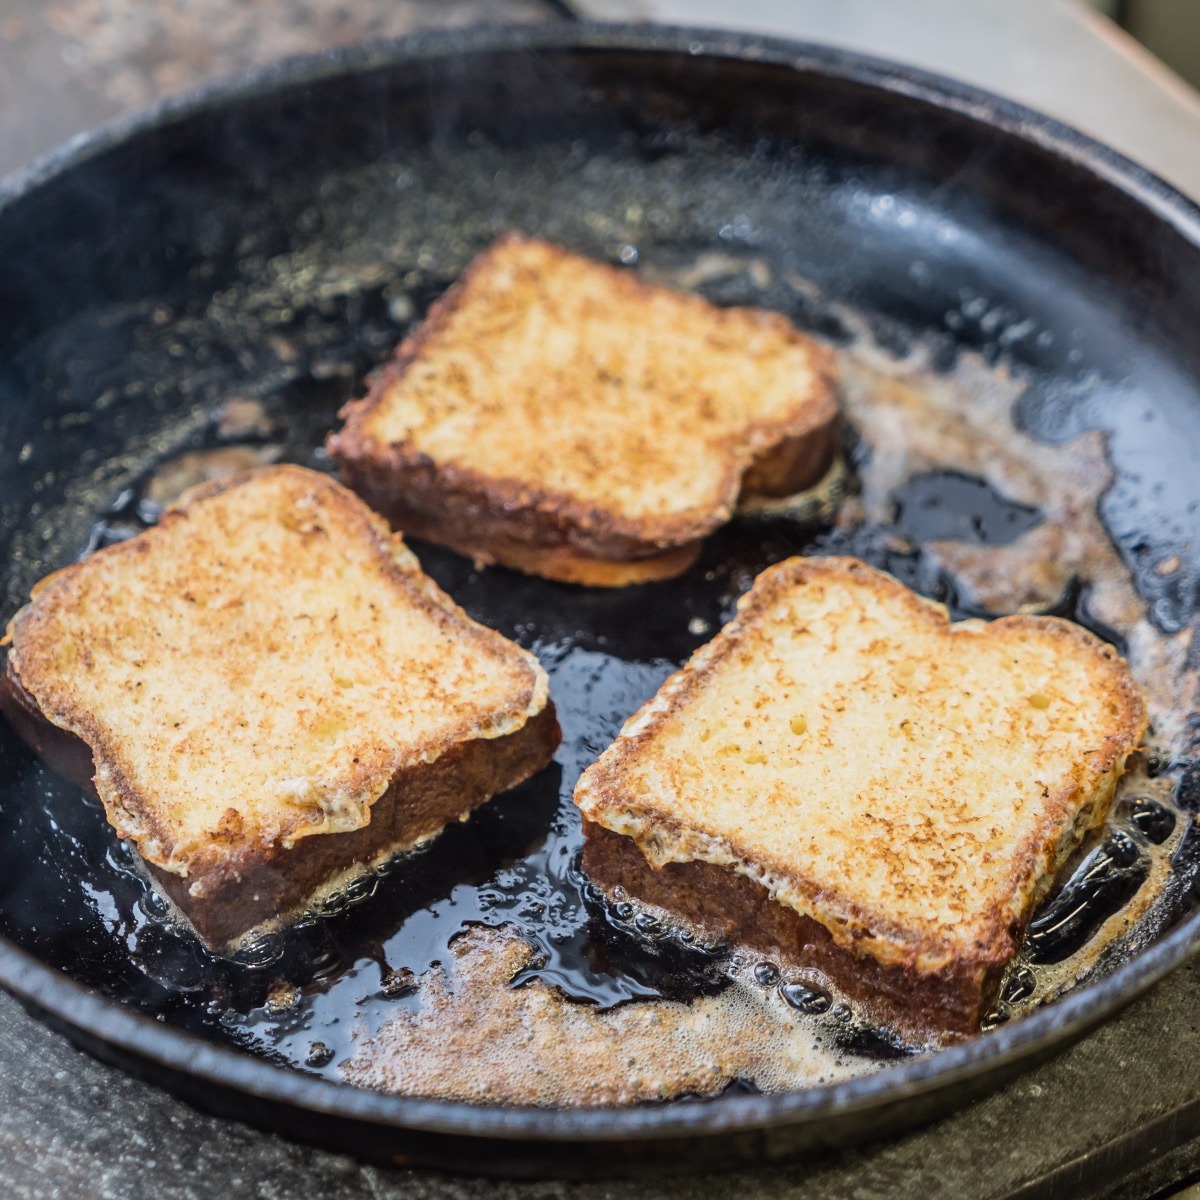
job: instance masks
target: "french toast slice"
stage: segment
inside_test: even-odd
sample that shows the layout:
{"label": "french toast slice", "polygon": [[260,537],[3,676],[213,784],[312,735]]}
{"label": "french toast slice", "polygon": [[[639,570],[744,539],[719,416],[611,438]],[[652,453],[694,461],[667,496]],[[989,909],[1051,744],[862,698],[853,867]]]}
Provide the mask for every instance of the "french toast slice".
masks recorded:
{"label": "french toast slice", "polygon": [[679,575],[696,559],[702,539],[729,519],[740,499],[788,496],[818,483],[834,461],[838,437],[832,353],[800,333],[780,314],[747,308],[719,309],[704,300],[650,284],[632,272],[596,262],[543,242],[510,233],[477,257],[378,376],[366,397],[343,408],[344,427],[326,443],[346,482],[403,532],[442,543],[481,562],[496,562],[555,580],[615,587]]}
{"label": "french toast slice", "polygon": [[1085,834],[1104,820],[1118,779],[1147,731],[1145,704],[1121,657],[1092,634],[1062,619],[1029,616],[951,623],[944,607],[923,599],[891,577],[850,558],[793,558],[763,572],[740,602],[736,617],[627,721],[618,739],[581,777],[574,795],[585,822],[584,867],[606,891],[660,907],[711,938],[744,943],[834,986],[911,1039],[937,1039],[978,1030],[1037,903]]}
{"label": "french toast slice", "polygon": [[547,764],[560,738],[545,673],[533,655],[469,619],[422,571],[413,554],[359,498],[325,475],[295,466],[276,466],[202,485],[169,509],[154,528],[46,577],[12,621],[0,705],[16,729],[52,767],[98,796],[119,837],[132,839],[145,866],[208,946],[218,949],[296,913],[325,888],[433,835]]}

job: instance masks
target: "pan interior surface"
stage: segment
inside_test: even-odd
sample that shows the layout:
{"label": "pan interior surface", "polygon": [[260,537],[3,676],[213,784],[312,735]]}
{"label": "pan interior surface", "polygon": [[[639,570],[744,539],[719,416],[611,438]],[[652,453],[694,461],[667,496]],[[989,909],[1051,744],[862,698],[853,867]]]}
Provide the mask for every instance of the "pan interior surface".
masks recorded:
{"label": "pan interior surface", "polygon": [[[0,209],[0,599],[7,618],[43,574],[152,523],[162,502],[203,470],[283,459],[329,470],[321,443],[343,405],[478,251],[510,228],[537,235],[726,304],[762,304],[840,348],[847,364],[849,485],[861,519],[835,526],[831,507],[738,520],[708,542],[699,563],[678,581],[595,593],[472,565],[437,547],[414,545],[426,569],[476,618],[537,651],[549,669],[565,736],[554,766],[416,854],[334,896],[302,926],[218,960],[170,922],[100,810],[53,777],[0,728],[0,933],[44,962],[164,1024],[336,1081],[359,1042],[421,999],[420,979],[449,959],[464,930],[512,933],[532,947],[512,986],[548,988],[595,1013],[720,994],[730,965],[601,902],[580,871],[572,784],[664,677],[718,629],[759,570],[794,553],[856,553],[965,615],[996,616],[1004,599],[1075,618],[1127,651],[1185,645],[1196,620],[1200,494],[1200,248],[1194,235],[1097,174],[1078,145],[1070,156],[858,76],[840,58],[799,70],[755,56],[637,48],[638,34],[578,48],[526,34],[465,55],[415,51],[344,73],[322,71],[196,108],[82,158]],[[1157,730],[1159,751],[1104,833],[1038,916],[993,1022],[1012,1031],[1043,1001],[1124,966],[1192,910],[1195,726]],[[1122,629],[1097,614],[1098,580],[1066,572],[1029,597],[981,594],[979,559],[1039,536],[1081,495],[1092,507],[1141,615]],[[888,473],[865,421],[892,387],[998,430],[996,455],[967,459],[926,447],[918,465]],[[796,1019],[822,1022],[829,1059],[806,1084],[879,1070],[909,1053],[833,1005]],[[1007,488],[1023,455],[1044,483],[1061,455],[1070,487]]]}

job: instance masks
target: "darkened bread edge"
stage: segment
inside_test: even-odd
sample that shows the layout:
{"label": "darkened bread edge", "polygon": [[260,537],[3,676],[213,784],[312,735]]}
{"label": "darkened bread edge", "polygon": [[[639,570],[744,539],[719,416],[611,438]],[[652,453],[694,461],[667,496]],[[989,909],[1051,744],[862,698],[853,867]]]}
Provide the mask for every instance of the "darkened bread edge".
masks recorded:
{"label": "darkened bread edge", "polygon": [[[997,897],[986,902],[980,915],[979,933],[968,952],[953,944],[933,945],[922,934],[890,919],[886,913],[869,911],[828,886],[819,888],[780,857],[765,863],[743,863],[746,872],[766,868],[776,879],[783,879],[817,909],[848,914],[846,924],[828,929],[832,940],[864,962],[868,959],[918,975],[918,964],[936,960],[982,971],[987,979],[1012,959],[1034,907],[1051,885],[1058,868],[1091,830],[1104,821],[1115,784],[1129,756],[1140,747],[1146,728],[1145,702],[1116,651],[1091,633],[1064,619],[1018,615],[993,621],[987,627],[993,636],[1027,636],[1030,631],[1066,640],[1111,666],[1112,729],[1073,778],[1045,798],[1041,821],[1018,848],[1005,894],[1011,899],[1031,877],[1038,882],[1014,916]],[[622,737],[582,776],[575,795],[587,821],[604,826],[607,813],[635,811],[648,828],[678,832],[676,818],[627,785],[623,772],[627,758],[735,652],[742,631],[777,602],[778,596],[815,573],[839,572],[895,594],[910,610],[914,621],[952,628],[945,606],[922,599],[894,578],[852,558],[815,559],[792,558],[765,571],[739,603],[737,616],[718,639],[699,649],[685,669],[675,673],[626,725],[637,723],[637,733]],[[727,874],[744,876],[733,867]]]}
{"label": "darkened bread edge", "polygon": [[[346,517],[359,525],[376,554],[380,571],[414,604],[423,607],[450,632],[492,652],[519,655],[526,662],[527,686],[516,691],[504,715],[522,720],[521,726],[505,736],[480,736],[473,725],[455,725],[398,766],[384,793],[370,804],[365,827],[347,833],[307,832],[299,820],[281,825],[269,846],[246,842],[227,830],[216,830],[182,863],[187,875],[165,869],[173,852],[170,833],[128,778],[120,754],[89,713],[74,709],[52,715],[41,708],[27,672],[56,667],[22,645],[29,621],[36,625],[44,598],[56,589],[68,589],[92,559],[69,565],[35,584],[31,601],[12,618],[5,641],[12,641],[0,681],[0,708],[26,742],[58,772],[103,800],[110,822],[121,836],[134,829],[139,844],[148,837],[154,853],[143,853],[143,861],[210,945],[220,944],[233,927],[279,917],[306,900],[319,885],[331,854],[339,871],[426,838],[498,792],[513,786],[549,762],[560,736],[552,705],[545,696],[545,676],[535,659],[492,630],[476,624],[428,577],[379,516],[328,476],[286,464],[237,474],[193,488],[152,528],[135,539],[97,552],[109,556],[143,553],[171,522],[187,520],[194,505],[266,474],[294,474],[305,487],[327,488]],[[97,760],[106,765],[106,794],[101,796],[95,782]],[[420,828],[404,826],[415,812]],[[363,769],[348,763],[347,776]],[[183,887],[188,897],[174,895]]]}
{"label": "darkened bread edge", "polygon": [[[729,460],[714,504],[660,517],[631,518],[569,495],[435,460],[404,443],[381,445],[364,430],[369,416],[451,319],[473,277],[487,266],[490,254],[503,245],[528,239],[511,233],[493,243],[431,307],[423,323],[402,341],[392,362],[376,375],[366,396],[342,407],[343,428],[327,437],[327,449],[339,467],[343,481],[398,528],[417,534],[447,544],[478,559],[548,574],[554,559],[535,560],[514,551],[514,546],[573,551],[569,581],[580,582],[589,558],[605,563],[660,558],[667,552],[688,548],[697,554],[700,541],[726,521],[740,498],[786,496],[816,484],[829,469],[837,450],[839,431],[835,358],[829,349],[809,340],[816,385],[788,421],[751,423],[745,430],[745,441],[760,447],[750,465]],[[598,263],[597,268],[610,272],[615,286],[633,295],[661,290],[632,272]],[[642,578],[670,578],[665,571]]]}
{"label": "darkened bread edge", "polygon": [[901,966],[886,966],[835,945],[828,930],[815,920],[773,900],[764,886],[726,867],[699,861],[652,866],[632,839],[584,820],[583,868],[612,901],[630,900],[657,910],[668,923],[681,924],[707,942],[744,946],[774,961],[786,977],[800,978],[819,987],[832,985],[876,1022],[917,1043],[974,1033],[994,1001],[1003,975],[1003,965],[956,962],[936,972],[923,973]]}
{"label": "darkened bread edge", "polygon": [[[435,759],[400,771],[370,808],[368,825],[354,831],[311,835],[287,848],[280,842],[240,849],[201,873],[182,878],[146,862],[149,872],[210,949],[221,949],[259,927],[297,913],[332,880],[371,866],[436,834],[449,823],[463,818],[493,796],[522,782],[548,764],[561,738],[553,704],[549,702],[518,731],[498,738],[469,740],[452,747]],[[24,742],[55,772],[96,798],[92,752],[82,739],[48,721],[8,663],[0,679],[0,710]]]}
{"label": "darkened bread edge", "polygon": [[374,474],[356,476],[357,486],[343,473],[343,480],[369,502],[380,503],[389,522],[407,538],[417,538],[443,545],[482,565],[499,564],[516,570],[561,582],[597,587],[619,587],[674,578],[686,571],[697,560],[703,543],[699,540],[649,556],[624,559],[599,558],[582,552],[567,543],[537,544],[510,536],[501,519],[492,523],[486,513],[479,520],[461,524],[447,513],[432,517],[423,510],[411,508],[403,501],[383,494],[389,487],[385,476],[380,490],[367,480]]}
{"label": "darkened bread edge", "polygon": [[[173,522],[189,520],[197,505],[264,475],[295,474],[305,486],[326,488],[346,517],[357,523],[376,555],[380,571],[410,603],[420,606],[456,638],[472,640],[480,649],[521,655],[527,664],[528,686],[512,698],[509,715],[531,716],[545,677],[533,656],[521,650],[497,632],[476,623],[419,568],[419,564],[382,518],[328,475],[286,464],[252,470],[198,485],[164,513],[158,524],[135,538],[101,550],[42,579],[31,589],[32,601],[20,609],[9,623],[7,639],[13,642],[8,661],[39,708],[37,678],[43,670],[54,672],[58,667],[24,645],[26,626],[37,627],[45,598],[57,589],[70,590],[76,576],[98,557],[146,554]],[[89,712],[73,707],[60,713],[45,713],[52,723],[73,729],[88,744],[104,771],[103,799],[110,819],[119,832],[135,831],[145,858],[169,869],[177,863],[188,867],[192,874],[205,873],[207,858],[227,858],[227,847],[217,842],[192,850],[184,859],[178,854],[169,829],[131,781],[120,748]],[[433,758],[478,735],[471,724],[460,722],[444,729],[435,742],[414,752],[416,758]],[[347,763],[340,782],[346,790],[379,786],[368,763]],[[297,807],[289,825],[277,831],[281,840],[304,837],[310,814]]]}

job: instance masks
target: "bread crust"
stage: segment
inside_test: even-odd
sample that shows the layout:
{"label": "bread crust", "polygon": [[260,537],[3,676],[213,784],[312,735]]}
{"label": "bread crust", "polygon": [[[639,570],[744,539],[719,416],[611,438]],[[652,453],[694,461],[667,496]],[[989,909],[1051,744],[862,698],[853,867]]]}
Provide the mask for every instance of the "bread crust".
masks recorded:
{"label": "bread crust", "polygon": [[784,976],[798,976],[818,987],[833,986],[879,1024],[897,1030],[910,1041],[943,1040],[975,1032],[994,1002],[1003,976],[1003,965],[955,961],[933,972],[919,972],[902,965],[886,965],[838,946],[827,929],[816,920],[775,901],[761,884],[728,868],[700,861],[651,864],[631,838],[584,820],[583,867],[588,876],[616,901],[629,898],[657,909],[668,923],[682,924],[708,942],[745,946],[776,962]]}
{"label": "bread crust", "polygon": [[703,542],[698,540],[648,556],[623,559],[602,558],[583,552],[566,542],[539,544],[510,536],[501,518],[484,536],[480,533],[489,523],[485,513],[474,523],[456,520],[448,511],[436,517],[387,496],[388,476],[372,484],[373,472],[355,476],[354,490],[370,502],[373,496],[389,507],[385,514],[393,526],[409,536],[445,545],[482,566],[496,564],[555,581],[597,587],[619,587],[675,578],[687,570],[698,558]]}
{"label": "bread crust", "polygon": [[[496,739],[478,739],[457,745],[433,761],[401,769],[371,807],[369,824],[357,830],[305,838],[288,847],[278,842],[247,847],[205,864],[185,878],[143,860],[153,881],[169,897],[209,949],[222,950],[253,937],[258,929],[293,919],[332,881],[354,878],[396,854],[416,847],[455,821],[462,820],[491,797],[528,779],[549,762],[562,737],[552,702],[516,732]],[[85,741],[48,721],[7,662],[0,678],[0,711],[25,743],[55,772],[98,801],[93,754]]]}
{"label": "bread crust", "polygon": [[[1058,868],[1089,831],[1102,823],[1127,757],[1139,748],[1146,729],[1144,700],[1116,652],[1090,633],[1063,619],[1018,615],[994,621],[951,624],[944,607],[923,599],[889,576],[853,559],[791,559],[763,573],[740,603],[735,620],[660,688],[659,693],[628,721],[616,743],[580,779],[575,798],[590,826],[601,826],[637,845],[651,872],[639,878],[665,904],[669,898],[669,880],[681,874],[657,875],[653,869],[702,861],[709,870],[694,873],[712,881],[711,871],[723,872],[732,895],[737,893],[734,875],[753,880],[760,891],[742,899],[750,909],[726,915],[732,928],[754,932],[765,897],[823,925],[833,945],[862,962],[866,971],[895,970],[917,991],[949,970],[954,981],[974,980],[970,987],[934,1007],[960,1030],[979,1018],[1006,964],[1013,958],[1035,904],[1048,889]],[[932,937],[826,881],[819,884],[793,867],[783,846],[768,861],[747,859],[735,844],[699,837],[651,795],[638,795],[636,768],[640,755],[651,755],[656,731],[703,691],[788,592],[812,579],[840,577],[880,590],[905,609],[908,621],[949,637],[980,634],[999,639],[1047,638],[1095,660],[1111,707],[1111,723],[1086,761],[1040,798],[1036,822],[1015,847],[1008,876],[996,893],[981,898],[969,940]],[[600,860],[620,859],[628,876],[628,856],[605,852]],[[913,1013],[908,1025],[920,1024],[921,1014]]]}
{"label": "bread crust", "polygon": [[[376,375],[366,396],[343,407],[344,427],[327,438],[327,449],[339,466],[343,480],[396,527],[447,545],[484,563],[496,562],[553,579],[612,587],[678,575],[695,559],[702,540],[729,519],[740,499],[781,497],[805,490],[823,478],[836,456],[839,437],[835,359],[830,349],[804,338],[815,381],[786,420],[749,422],[725,450],[720,483],[708,505],[633,518],[610,507],[519,479],[487,474],[453,461],[432,458],[406,440],[383,444],[370,432],[370,420],[417,362],[439,345],[459,310],[470,301],[472,286],[507,248],[540,244],[517,234],[507,234],[476,258],[452,287],[432,305],[424,322],[401,343],[392,362]],[[588,270],[605,274],[614,293],[630,306],[665,291],[628,271],[588,261]],[[719,310],[697,297],[678,294],[678,302],[712,314],[746,312],[790,338],[802,338],[782,315],[751,310]],[[623,572],[616,565],[632,563],[639,567]]]}
{"label": "bread crust", "polygon": [[[532,655],[471,620],[421,571],[411,553],[359,499],[328,477],[298,467],[273,467],[200,486],[137,538],[67,567],[37,584],[32,599],[10,623],[0,707],[23,739],[60,772],[102,800],[118,836],[133,838],[144,862],[208,944],[214,947],[301,906],[332,874],[345,873],[436,834],[445,825],[547,764],[560,737],[544,673]],[[343,584],[329,582],[332,622],[323,638],[334,658],[326,668],[333,682],[351,659],[355,638],[369,636],[368,671],[381,653],[389,615],[425,642],[400,644],[400,659],[415,645],[408,689],[395,690],[397,711],[388,708],[378,732],[354,735],[354,749],[332,759],[311,758],[315,775],[284,761],[282,788],[303,787],[299,802],[281,790],[279,801],[230,786],[229,808],[218,823],[209,793],[198,792],[201,808],[171,809],[175,763],[166,718],[135,704],[141,726],[110,732],[105,697],[130,693],[126,675],[105,673],[110,662],[157,651],[162,633],[152,622],[121,634],[116,629],[139,619],[137,600],[117,614],[111,605],[113,581],[131,578],[151,581],[144,596],[168,595],[190,630],[228,630],[225,613],[247,604],[247,572],[258,571],[261,542],[252,529],[241,566],[225,564],[220,521],[196,507],[247,486],[253,511],[272,521],[275,552],[287,563],[308,557],[310,571],[349,570],[354,580],[370,579],[372,624],[354,633],[353,600]],[[235,725],[264,714],[263,737],[269,739],[292,694],[264,691],[255,668],[282,652],[274,626],[259,624],[276,605],[259,606],[221,660],[250,683],[230,694],[258,708],[232,710]],[[303,711],[308,715],[289,729],[303,747],[320,744],[321,730],[331,711],[350,721],[362,709],[338,709],[333,693],[344,685],[317,683]],[[443,693],[442,665],[454,643],[459,672],[487,669],[489,691],[474,697]],[[258,778],[227,774],[240,760],[220,759],[221,742],[205,741],[196,769],[202,773],[215,761],[224,779]],[[201,547],[215,556],[202,572],[195,557],[180,558],[179,547]],[[133,784],[130,762],[141,761],[148,794]],[[92,682],[84,693],[69,662],[87,667]],[[289,588],[290,577],[269,577],[251,588]],[[149,760],[126,754],[136,737],[146,746]],[[335,553],[336,538],[356,555],[343,561]],[[169,677],[159,702],[171,703],[176,689]],[[435,717],[426,702],[404,697],[428,694],[435,699]],[[397,741],[396,728],[428,730]],[[302,602],[306,640],[312,597]],[[420,703],[415,727],[405,704]]]}

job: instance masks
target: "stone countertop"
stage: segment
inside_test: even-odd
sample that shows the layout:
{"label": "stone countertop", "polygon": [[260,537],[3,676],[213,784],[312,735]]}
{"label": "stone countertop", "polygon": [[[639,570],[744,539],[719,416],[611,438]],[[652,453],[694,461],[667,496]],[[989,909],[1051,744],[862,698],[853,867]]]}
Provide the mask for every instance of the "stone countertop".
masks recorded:
{"label": "stone countertop", "polygon": [[628,1182],[510,1182],[366,1165],[196,1111],[156,1089],[100,1064],[27,1016],[14,1001],[0,995],[0,1180],[8,1200],[232,1200],[336,1197],[352,1200],[683,1200],[885,1200],[993,1200],[1088,1197],[1110,1200],[1146,1200],[1200,1170],[1200,1025],[1194,1000],[1200,985],[1200,962],[1191,962],[1088,1038],[999,1091],[924,1129],[885,1143],[795,1166]]}
{"label": "stone countertop", "polygon": [[171,94],[290,55],[402,35],[419,29],[462,26],[485,21],[555,20],[559,10],[548,0],[272,0],[262,4],[241,0],[0,0],[0,178],[52,149],[75,134]]}
{"label": "stone countertop", "polygon": [[[925,1129],[890,1142],[799,1166],[636,1183],[509,1183],[368,1166],[206,1115],[89,1058],[0,995],[0,1188],[12,1200],[88,1197],[158,1200],[291,1196],[434,1200],[482,1197],[612,1200],[623,1197],[838,1200],[912,1196],[928,1199],[1086,1196],[1143,1200],[1200,1173],[1200,1020],[1195,1016],[1200,963],[1192,963],[1084,1041],[1002,1090]],[[16,168],[84,128],[179,89],[287,54],[426,27],[491,19],[561,19],[560,7],[547,0],[279,0],[262,6],[222,0],[5,0],[0,16],[0,174]],[[671,17],[788,31],[917,62],[1016,96],[1100,135],[1200,196],[1200,107],[1188,90],[1102,25],[1060,0],[905,0],[903,18],[894,0],[746,0],[731,9],[712,0],[578,0],[574,7],[598,15]]]}

